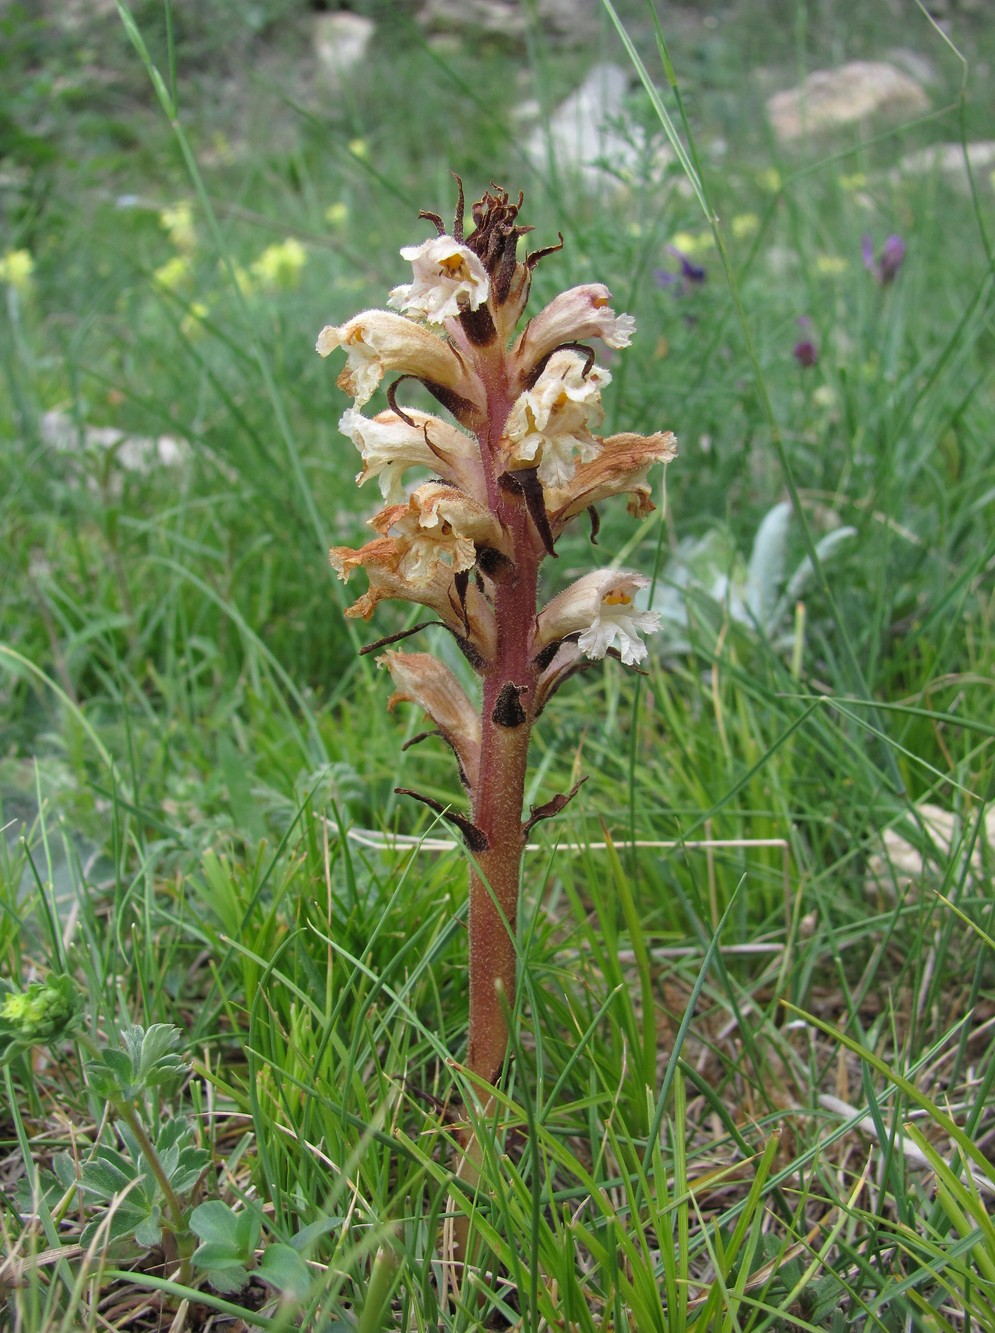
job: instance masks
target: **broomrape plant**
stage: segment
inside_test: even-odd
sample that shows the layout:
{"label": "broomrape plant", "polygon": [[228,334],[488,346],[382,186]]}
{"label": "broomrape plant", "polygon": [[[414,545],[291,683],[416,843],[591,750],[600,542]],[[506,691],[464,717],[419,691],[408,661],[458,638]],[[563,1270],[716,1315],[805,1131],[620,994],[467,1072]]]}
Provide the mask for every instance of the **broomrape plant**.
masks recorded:
{"label": "broomrape plant", "polygon": [[[632,666],[647,656],[641,635],[658,629],[658,613],[637,609],[634,597],[650,581],[638,573],[606,568],[593,570],[541,607],[538,587],[540,567],[571,520],[586,511],[596,534],[598,502],[623,494],[634,517],[653,511],[647,471],[676,455],[673,433],[600,435],[602,393],[612,378],[586,343],[597,338],[612,349],[626,348],[636,328],[632,316],[614,313],[608,288],[594,282],[563,291],[516,335],[537,263],[564,243],[518,256],[519,240],[532,229],[517,222],[522,204],[494,185],[472,208],[473,234],[464,237],[464,195],[460,178],[452,234],[437,214],[422,212],[439,234],[400,253],[413,266],[413,280],[390,291],[387,310],[368,310],[320,332],[316,350],[324,357],[341,348],[348,358],[337,384],[355,400],[339,424],[363,456],[358,485],[376,476],[386,505],[369,523],[377,535],[360,549],[333,548],[330,560],[343,581],[362,566],[370,587],[345,613],[368,620],[385,598],[425,605],[437,618],[370,646],[379,649],[433,623],[447,628],[481,681],[480,703],[473,703],[451,670],[433,655],[387,649],[379,659],[397,686],[388,706],[404,700],[422,706],[454,753],[470,805],[469,816],[404,788],[458,828],[471,855],[469,898],[469,1034],[466,1066],[476,1084],[496,1084],[508,1046],[508,1016],[514,1011],[517,907],[522,856],[531,827],[561,811],[580,786],[522,814],[531,728],[558,687],[588,661],[611,655]],[[453,420],[399,406],[395,391],[405,379],[419,380]],[[389,371],[399,374],[387,391],[389,409],[367,418],[361,411]],[[412,467],[429,468],[434,478],[405,493],[401,478]]]}

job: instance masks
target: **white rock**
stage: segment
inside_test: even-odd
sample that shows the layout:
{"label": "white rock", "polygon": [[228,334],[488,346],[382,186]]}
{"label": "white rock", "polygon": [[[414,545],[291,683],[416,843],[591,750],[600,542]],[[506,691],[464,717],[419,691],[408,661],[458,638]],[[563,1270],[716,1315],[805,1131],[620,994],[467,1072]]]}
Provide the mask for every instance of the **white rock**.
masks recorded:
{"label": "white rock", "polygon": [[768,116],[777,138],[783,143],[790,143],[807,134],[817,134],[833,128],[866,120],[878,114],[898,119],[924,114],[929,108],[929,99],[920,85],[908,74],[892,65],[882,62],[853,61],[834,70],[819,70],[810,74],[799,88],[774,94],[767,101]]}
{"label": "white rock", "polygon": [[59,453],[74,453],[81,448],[101,450],[112,454],[115,463],[121,470],[146,474],[158,467],[177,467],[186,463],[192,454],[187,441],[170,436],[148,437],[136,436],[112,427],[94,427],[83,425],[82,432],[68,415],[58,410],[52,410],[43,414],[40,421],[40,431],[43,441]]}
{"label": "white rock", "polygon": [[624,103],[628,87],[627,70],[608,62],[594,65],[582,84],[553,112],[548,129],[540,125],[525,143],[525,153],[535,168],[542,172],[551,171],[576,176],[588,192],[619,188],[615,172],[633,171],[639,162],[641,132],[634,127],[628,132]]}
{"label": "white rock", "polygon": [[[970,192],[970,184],[964,152],[964,146],[958,142],[946,142],[932,145],[906,154],[889,174],[889,179],[898,182],[911,176],[939,175],[949,184],[966,194]],[[986,175],[995,168],[995,140],[971,142],[966,146],[968,155],[977,183],[984,188]]]}
{"label": "white rock", "polygon": [[[963,863],[960,858],[971,828],[951,812],[932,803],[922,802],[917,805],[918,816],[925,826],[929,836],[919,833],[915,843],[894,828],[886,828],[881,835],[881,850],[869,857],[867,892],[883,891],[892,894],[896,884],[900,893],[910,886],[919,887],[926,881],[933,883],[944,878],[946,859],[953,855],[958,857],[955,882]],[[968,883],[972,885],[983,872],[983,845],[986,841],[990,851],[995,851],[995,807],[988,810],[979,835],[970,855]],[[910,815],[906,829],[914,827]]]}
{"label": "white rock", "polygon": [[549,36],[563,45],[581,45],[591,40],[597,32],[596,0],[533,0],[532,4],[519,0],[461,0],[457,5],[450,0],[427,0],[418,15],[418,22],[430,32],[454,34],[473,40],[482,37],[521,42],[525,40],[536,17],[540,28]]}
{"label": "white rock", "polygon": [[338,86],[366,57],[375,27],[373,20],[361,15],[344,12],[318,13],[314,17],[313,48],[319,67],[333,86]]}

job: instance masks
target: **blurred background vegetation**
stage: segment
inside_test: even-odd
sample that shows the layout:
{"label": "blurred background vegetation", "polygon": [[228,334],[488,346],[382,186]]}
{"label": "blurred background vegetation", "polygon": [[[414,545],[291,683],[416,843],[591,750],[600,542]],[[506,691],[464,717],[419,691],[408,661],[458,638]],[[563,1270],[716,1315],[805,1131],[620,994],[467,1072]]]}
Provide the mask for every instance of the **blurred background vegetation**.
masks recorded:
{"label": "blurred background vegetation", "polygon": [[[356,453],[336,428],[347,401],[313,348],[318,329],[375,305],[406,275],[396,250],[430,234],[419,209],[450,215],[458,170],[473,200],[493,181],[524,193],[536,246],[567,240],[538,270],[531,310],[571,283],[603,280],[640,327],[632,348],[612,359],[606,431],[675,429],[681,445],[657,513],[640,525],[606,505],[598,550],[580,529],[564,546],[548,589],[607,558],[654,573],[668,621],[644,681],[607,666],[564,689],[537,730],[533,801],[592,776],[559,828],[562,839],[683,839],[782,840],[784,845],[625,853],[625,873],[595,851],[541,855],[526,895],[533,976],[519,1087],[557,1086],[567,1127],[601,1161],[600,1122],[583,1108],[619,1096],[633,1139],[647,1132],[644,1090],[661,1082],[698,963],[665,952],[705,941],[730,902],[729,939],[774,951],[718,969],[687,1042],[716,1097],[691,1116],[703,1161],[713,1149],[709,1116],[722,1115],[723,1151],[743,1148],[741,1127],[813,1101],[836,1077],[828,1044],[788,1056],[780,999],[817,1007],[890,1057],[910,1059],[991,1001],[991,952],[929,892],[939,887],[991,934],[990,853],[982,851],[995,730],[992,573],[995,490],[991,225],[995,158],[976,153],[974,172],[908,165],[917,149],[989,141],[995,121],[995,31],[982,7],[950,3],[934,24],[916,3],[783,0],[658,8],[695,160],[728,253],[728,267],[606,9],[590,7],[582,42],[553,37],[526,4],[522,38],[426,33],[413,4],[352,5],[376,24],[364,60],[337,79],[316,54],[318,11],[296,0],[131,7],[135,27],[162,82],[159,96],[113,4],[0,4],[0,364],[0,775],[1,965],[12,979],[66,967],[83,979],[90,1023],[175,1022],[217,1075],[216,1095],[251,1117],[259,1142],[244,1164],[258,1190],[279,1163],[274,1215],[288,1235],[326,1186],[318,1167],[273,1126],[325,1143],[339,1168],[412,1070],[431,1097],[453,1091],[441,1050],[458,1051],[465,1025],[459,916],[465,868],[457,851],[418,862],[387,850],[349,851],[348,830],[425,832],[425,815],[392,795],[398,781],[458,801],[450,757],[426,745],[399,754],[419,719],[386,714],[387,684],[357,647],[407,622],[385,606],[372,627],[345,621],[326,547],[361,543],[376,496],[355,489]],[[890,61],[915,74],[926,108],[780,143],[767,113],[768,96],[852,59]],[[599,59],[629,71],[619,156],[606,159],[596,191],[526,147]],[[51,1065],[17,1067],[19,1094],[39,1125],[93,1112],[77,1071]],[[990,1038],[965,1027],[931,1089],[963,1095],[979,1136],[989,1131],[988,1074],[963,1092],[968,1064],[991,1069]],[[386,1148],[361,1170],[379,1220],[411,1212],[411,1260],[433,1253],[406,1195],[413,1156],[396,1177]],[[629,0],[615,7],[665,106],[681,126],[647,6]],[[852,1213],[852,1237],[833,1262],[887,1288],[890,1272]],[[892,1143],[882,1217],[907,1219],[918,1184]],[[878,255],[889,234],[903,238],[905,263],[887,286],[863,265],[864,236]],[[598,1030],[588,1064],[575,1064],[574,1032]],[[824,575],[789,579],[815,547]],[[923,813],[925,801],[951,820],[944,837]],[[798,1127],[798,1162],[817,1131]],[[405,1125],[429,1113],[409,1097]]]}

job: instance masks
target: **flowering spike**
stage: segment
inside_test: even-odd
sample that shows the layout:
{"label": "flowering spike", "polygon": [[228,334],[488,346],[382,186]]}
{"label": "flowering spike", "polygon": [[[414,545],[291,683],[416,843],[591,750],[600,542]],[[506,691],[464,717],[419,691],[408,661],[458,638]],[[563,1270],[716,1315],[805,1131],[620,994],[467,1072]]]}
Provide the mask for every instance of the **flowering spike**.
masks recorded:
{"label": "flowering spike", "polygon": [[[536,264],[564,242],[518,257],[519,240],[532,229],[519,221],[523,198],[493,184],[469,210],[474,230],[466,236],[463,184],[456,175],[457,201],[451,235],[437,213],[423,213],[438,235],[400,252],[412,265],[412,280],[390,291],[391,311],[367,311],[321,331],[317,350],[324,356],[341,347],[348,358],[338,384],[356,400],[339,425],[363,457],[358,483],[377,477],[386,504],[370,521],[375,536],[359,549],[333,548],[330,562],[344,580],[362,566],[370,587],[345,613],[369,619],[381,601],[396,598],[428,607],[453,637],[478,678],[471,696],[448,667],[429,654],[387,650],[380,660],[396,683],[391,706],[404,699],[424,708],[438,734],[450,746],[471,801],[469,817],[409,788],[400,788],[458,827],[472,856],[468,917],[470,1026],[466,1065],[478,1086],[498,1079],[508,1049],[508,1014],[514,1012],[517,957],[515,934],[522,857],[531,828],[563,811],[581,784],[523,813],[529,739],[535,721],[564,680],[609,655],[633,669],[648,655],[642,636],[658,628],[657,614],[636,608],[635,597],[650,582],[640,573],[601,568],[585,574],[542,607],[539,595],[540,568],[573,518],[586,511],[596,541],[599,503],[624,494],[636,517],[653,512],[648,470],[677,453],[672,433],[598,435],[604,416],[601,397],[612,381],[590,344],[595,339],[614,351],[627,347],[636,329],[633,316],[613,310],[609,288],[592,282],[562,291],[519,331]],[[397,387],[406,378],[416,378],[456,422],[398,406]],[[388,410],[367,418],[359,411],[390,371],[398,376],[387,391]],[[431,481],[409,482],[410,468],[430,469]],[[465,1184],[479,1180],[468,1149]],[[377,642],[383,647],[409,635],[402,631]]]}

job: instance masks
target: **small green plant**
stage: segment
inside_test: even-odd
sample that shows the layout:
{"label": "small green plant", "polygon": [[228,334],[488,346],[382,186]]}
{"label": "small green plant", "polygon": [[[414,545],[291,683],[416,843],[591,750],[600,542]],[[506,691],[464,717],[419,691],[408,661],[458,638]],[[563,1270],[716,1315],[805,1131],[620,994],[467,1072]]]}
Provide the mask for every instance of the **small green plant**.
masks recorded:
{"label": "small green plant", "polygon": [[262,1226],[261,1216],[255,1208],[247,1207],[237,1210],[220,1200],[209,1200],[197,1206],[190,1215],[190,1227],[200,1242],[192,1257],[194,1266],[202,1271],[215,1290],[224,1293],[238,1293],[254,1275],[276,1289],[302,1298],[309,1287],[310,1274],[301,1253],[291,1245],[275,1243],[266,1246],[259,1265],[255,1268],[255,1253],[259,1246]]}
{"label": "small green plant", "polygon": [[[195,1145],[189,1125],[181,1118],[169,1119],[155,1132],[156,1112],[149,1095],[183,1077],[188,1067],[177,1052],[182,1034],[172,1025],[154,1024],[146,1028],[133,1024],[122,1032],[120,1045],[97,1046],[85,1035],[80,1044],[94,1056],[86,1068],[91,1090],[110,1104],[117,1116],[124,1152],[102,1145],[81,1169],[80,1182],[84,1195],[113,1209],[109,1222],[110,1236],[121,1239],[131,1236],[143,1247],[161,1243],[179,1259],[179,1281],[189,1282],[194,1244],[186,1198],[195,1187],[210,1161],[209,1153]],[[100,1217],[88,1224],[84,1237],[91,1237],[100,1223]]]}
{"label": "small green plant", "polygon": [[[179,1117],[166,1120],[154,1139],[143,1131],[138,1137],[125,1122],[118,1126],[123,1151],[102,1144],[80,1168],[79,1183],[86,1200],[103,1206],[86,1223],[79,1241],[86,1246],[106,1223],[109,1240],[133,1239],[146,1249],[162,1243],[164,1230],[171,1232],[180,1247],[186,1242],[189,1228],[182,1201],[196,1186],[208,1164],[210,1154],[195,1145],[189,1125]],[[66,1169],[74,1170],[72,1159],[65,1153],[54,1160],[60,1183],[67,1184]]]}

